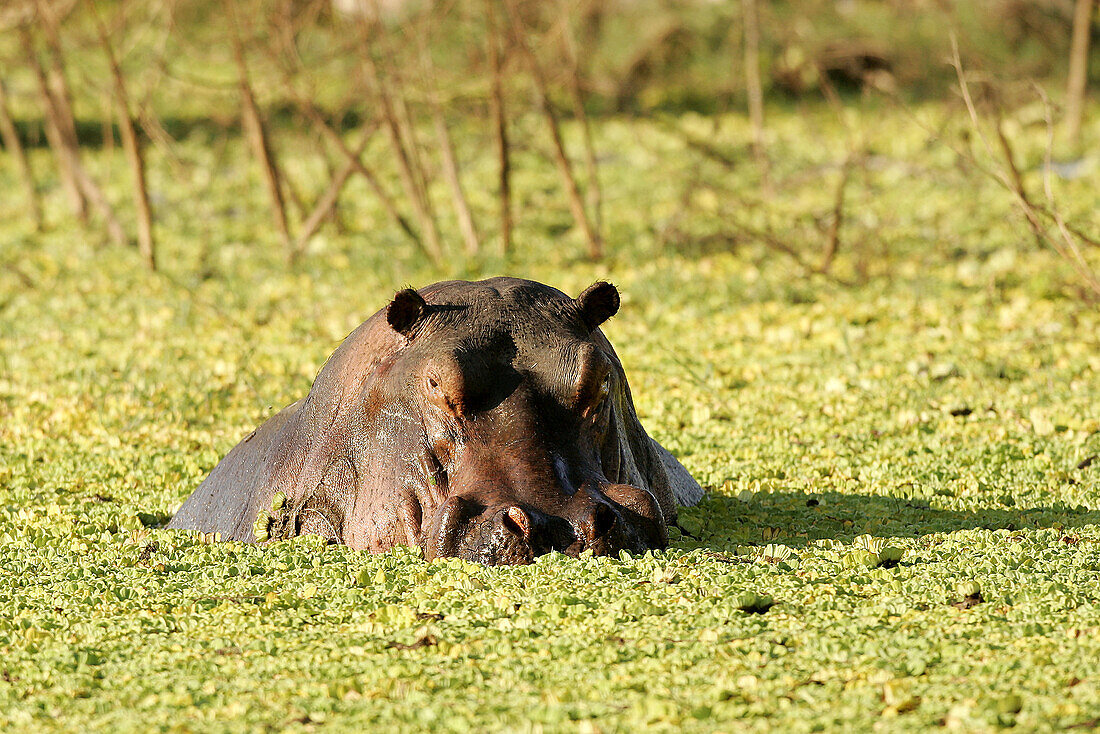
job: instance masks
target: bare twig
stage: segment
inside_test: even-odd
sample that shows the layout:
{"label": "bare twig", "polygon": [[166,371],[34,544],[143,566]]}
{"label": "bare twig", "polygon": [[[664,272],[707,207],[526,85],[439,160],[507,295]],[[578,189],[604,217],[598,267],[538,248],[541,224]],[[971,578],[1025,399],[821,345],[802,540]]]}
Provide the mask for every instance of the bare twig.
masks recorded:
{"label": "bare twig", "polygon": [[756,0],[742,0],[742,9],[744,40],[744,68],[750,120],[753,137],[753,154],[762,177],[762,182],[766,190],[770,189],[770,173],[765,144],[763,98],[760,70],[760,47],[759,8]]}
{"label": "bare twig", "polygon": [[603,243],[599,233],[593,228],[586,211],[572,168],[570,160],[566,154],[557,116],[549,99],[546,79],[540,63],[528,44],[520,17],[515,6],[515,0],[503,0],[509,17],[515,44],[525,58],[534,83],[536,101],[549,129],[553,144],[553,154],[566,191],[573,218],[582,231],[587,242],[589,257],[595,261],[603,257]]}
{"label": "bare twig", "polygon": [[480,248],[474,221],[462,186],[457,159],[438,96],[431,60],[426,47],[422,45],[420,51],[424,81],[435,129],[437,142],[441,155],[443,172],[451,192],[456,215],[468,255],[476,255]]}
{"label": "bare twig", "polygon": [[[931,139],[944,146],[966,161],[981,173],[1011,191],[1012,187],[1003,176],[976,158],[972,152],[953,143],[943,137],[943,128],[936,129],[928,125],[909,108],[895,93],[877,86],[875,90],[881,93],[914,124],[929,135]],[[1071,223],[1066,222],[1067,229],[1075,238],[1092,247],[1100,247],[1100,240],[1090,235]],[[1054,221],[1055,215],[1045,206],[1032,201],[1035,211],[1049,221]]]}
{"label": "bare twig", "polygon": [[109,96],[105,95],[100,100],[102,107],[102,118],[100,122],[101,127],[102,149],[104,156],[109,159],[113,158],[115,141],[114,130],[114,118],[116,102],[113,95]]}
{"label": "bare twig", "polygon": [[688,148],[732,171],[736,169],[739,162],[734,156],[722,150],[711,142],[680,126],[676,121],[658,115],[652,117],[650,121],[679,138],[684,144]]}
{"label": "bare twig", "polygon": [[[1067,227],[1059,214],[1052,207],[1048,216],[1054,219],[1063,238],[1068,238],[1068,250],[1065,243],[1050,236],[1040,217],[1040,211],[1030,200],[1021,174],[1015,160],[1015,155],[999,118],[995,127],[1002,161],[1006,171],[982,169],[994,176],[1007,189],[1013,194],[1014,200],[1030,227],[1038,243],[1048,245],[1067,261],[1092,290],[1096,296],[1100,296],[1100,283],[1086,262],[1081,257]],[[992,158],[996,158],[992,147],[984,133],[963,72],[956,38],[952,35],[952,60],[960,87],[960,92],[969,113],[973,129]],[[1053,202],[1053,198],[1048,190],[1048,201]]]}
{"label": "bare twig", "polygon": [[499,179],[501,246],[501,253],[506,254],[510,251],[513,225],[511,199],[510,153],[503,92],[503,69],[496,11],[496,0],[485,0],[486,10],[487,34],[491,72],[491,93],[489,103],[489,115],[493,123],[494,136],[498,163]]}
{"label": "bare twig", "polygon": [[[110,239],[119,245],[127,245],[127,237],[105,195],[84,168],[80,160],[79,148],[75,145],[75,132],[72,140],[62,131],[67,125],[61,120],[65,117],[60,111],[60,105],[52,89],[36,52],[29,28],[21,27],[20,34],[24,50],[37,82],[46,120],[46,132],[48,141],[58,161],[62,179],[74,205],[74,210],[82,220],[86,220],[88,202],[95,208],[103,219]],[[59,48],[55,59],[63,70],[64,64]]]}
{"label": "bare twig", "polygon": [[48,143],[53,152],[58,164],[59,177],[74,212],[81,221],[87,221],[87,202],[75,175],[72,151],[66,140],[48,80],[34,45],[34,40],[29,26],[19,26],[19,34],[25,57],[36,79],[45,122],[45,131]]}
{"label": "bare twig", "polygon": [[144,158],[141,141],[135,129],[124,79],[118,64],[105,27],[92,0],[85,0],[93,17],[101,46],[106,57],[113,80],[115,101],[118,107],[120,129],[123,146],[134,180],[134,201],[138,225],[138,239],[139,251],[146,266],[151,270],[156,270],[155,246],[152,229],[152,216],[147,189]]}
{"label": "bare twig", "polygon": [[[405,216],[400,213],[392,197],[388,194],[375,173],[363,163],[361,154],[357,155],[331,125],[313,102],[310,95],[299,90],[289,68],[284,64],[275,63],[281,69],[283,78],[283,89],[288,93],[300,112],[304,114],[316,131],[326,140],[337,149],[354,170],[365,178],[369,186],[378,198],[388,216],[394,221],[405,235],[417,246],[423,248],[422,241]],[[377,129],[379,122],[369,119],[364,121],[362,133],[367,140]]]}
{"label": "bare twig", "polygon": [[1079,275],[1099,298],[1100,296],[1100,279],[1082,254],[1075,239],[1060,212],[1055,202],[1052,179],[1052,155],[1054,140],[1054,125],[1050,102],[1042,88],[1035,86],[1043,105],[1048,137],[1044,161],[1044,190],[1050,210],[1054,215],[1055,221],[1061,240],[1061,245],[1052,239],[1051,243],[1062,256],[1069,260]]}
{"label": "bare twig", "polygon": [[80,161],[78,156],[73,152],[73,170],[81,190],[93,207],[103,219],[110,239],[117,245],[123,246],[128,245],[129,241],[123,229],[103,191],[87,172]]}
{"label": "bare twig", "polygon": [[[1036,238],[1037,243],[1042,244],[1045,238],[1045,231],[1027,197],[1023,182],[1013,158],[1011,149],[998,119],[997,129],[998,137],[1008,170],[1012,175],[1011,179],[1004,171],[993,169],[985,169],[1013,194]],[[960,87],[960,91],[969,114],[974,131],[992,159],[996,159],[996,155],[983,130],[980,119],[966,80],[959,54],[956,36],[952,33],[951,38],[953,55],[952,60]]]}
{"label": "bare twig", "polygon": [[[423,248],[422,241],[405,216],[401,214],[392,198],[385,190],[375,173],[362,162],[361,156],[357,156],[338,133],[327,121],[311,101],[297,92],[293,87],[287,87],[295,101],[310,120],[314,127],[332,144],[336,147],[357,172],[365,178],[387,213],[407,236],[419,247]],[[368,119],[363,125],[377,126],[381,124]]]}
{"label": "bare twig", "polygon": [[834,203],[830,224],[826,239],[826,244],[822,259],[818,269],[821,273],[827,273],[832,265],[839,248],[840,233],[844,217],[844,209],[845,193],[850,177],[853,161],[853,156],[849,155],[842,164],[840,176],[835,190]]}
{"label": "bare twig", "polygon": [[[1045,238],[1045,231],[1028,199],[1021,176],[1015,163],[1009,144],[999,121],[996,127],[1002,154],[1011,177],[1003,171],[992,169],[984,169],[990,173],[1007,189],[1013,194],[1036,238],[1037,242],[1041,245]],[[974,131],[992,159],[996,159],[996,155],[983,130],[980,119],[966,80],[959,54],[956,36],[952,33],[951,38],[953,55],[952,59],[963,99],[969,114]]]}
{"label": "bare twig", "polygon": [[597,232],[602,231],[602,190],[600,182],[591,126],[585,108],[585,101],[580,77],[581,69],[571,23],[567,12],[563,12],[563,22],[565,26],[562,33],[564,55],[568,65],[567,76],[574,117],[581,124],[585,153],[585,161],[587,177],[587,195],[589,210],[593,219],[593,225]]}
{"label": "bare twig", "polygon": [[58,114],[60,129],[70,147],[75,148],[78,144],[74,114],[72,110],[72,97],[67,81],[62,41],[60,37],[60,18],[72,9],[72,5],[62,7],[45,0],[34,0],[46,44],[50,54],[51,65],[47,76]]}
{"label": "bare twig", "polygon": [[361,57],[368,76],[378,95],[401,181],[406,194],[413,206],[413,210],[424,238],[423,244],[426,252],[433,261],[440,262],[444,257],[437,227],[426,202],[403,137],[402,124],[398,117],[392,93],[382,74],[372,52],[369,41],[370,30],[365,19],[359,17],[360,31]]}
{"label": "bare twig", "polygon": [[769,229],[759,229],[738,221],[731,216],[726,218],[725,223],[729,228],[743,236],[757,240],[768,247],[784,254],[791,258],[807,275],[821,275],[837,284],[849,287],[853,285],[850,281],[836,276],[827,271],[813,265],[802,256],[797,249],[776,235]]}
{"label": "bare twig", "polygon": [[19,171],[24,186],[27,202],[35,229],[40,230],[43,224],[42,211],[32,169],[8,108],[7,95],[4,83],[0,79],[0,138]]}
{"label": "bare twig", "polygon": [[339,195],[352,174],[356,172],[355,162],[361,156],[378,125],[374,126],[366,132],[341,169],[332,179],[328,188],[317,201],[298,234],[294,246],[294,256],[295,260],[303,252],[307,244],[336,205]]}
{"label": "bare twig", "polygon": [[1095,0],[1076,0],[1073,23],[1072,40],[1068,71],[1065,115],[1066,137],[1071,145],[1076,146],[1080,140],[1080,131],[1083,115],[1085,91],[1086,91],[1092,16]]}
{"label": "bare twig", "polygon": [[280,173],[251,83],[242,39],[237,0],[224,0],[224,6],[229,17],[230,35],[238,77],[238,88],[242,106],[243,124],[254,155],[260,164],[263,177],[271,202],[276,228],[284,244],[288,259],[294,259],[294,246],[290,235],[286,207],[281,184]]}
{"label": "bare twig", "polygon": [[438,230],[436,216],[432,200],[427,185],[428,177],[421,153],[421,146],[414,117],[410,109],[407,90],[402,78],[401,70],[394,67],[387,55],[383,55],[379,63],[383,81],[388,87],[397,116],[397,122],[405,145],[418,195],[434,228]]}

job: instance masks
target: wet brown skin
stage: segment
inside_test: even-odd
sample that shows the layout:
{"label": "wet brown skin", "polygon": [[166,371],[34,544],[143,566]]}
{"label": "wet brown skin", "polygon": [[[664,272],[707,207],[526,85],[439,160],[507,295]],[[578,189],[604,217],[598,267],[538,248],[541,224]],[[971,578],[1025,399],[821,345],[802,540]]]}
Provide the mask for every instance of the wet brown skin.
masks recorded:
{"label": "wet brown skin", "polygon": [[426,558],[456,556],[490,565],[527,563],[552,549],[574,556],[587,549],[598,555],[666,547],[677,504],[694,504],[703,491],[671,454],[650,439],[638,421],[620,361],[598,327],[619,310],[619,294],[611,284],[598,282],[574,299],[548,286],[511,277],[473,282],[451,281],[399,292],[391,303],[351,333],[320,371],[307,397],[279,412],[229,452],[174,516],[168,527],[221,533],[223,539],[254,541],[253,524],[277,491],[287,494],[284,523],[288,534],[316,533],[356,548],[380,552],[401,544],[423,547]]}

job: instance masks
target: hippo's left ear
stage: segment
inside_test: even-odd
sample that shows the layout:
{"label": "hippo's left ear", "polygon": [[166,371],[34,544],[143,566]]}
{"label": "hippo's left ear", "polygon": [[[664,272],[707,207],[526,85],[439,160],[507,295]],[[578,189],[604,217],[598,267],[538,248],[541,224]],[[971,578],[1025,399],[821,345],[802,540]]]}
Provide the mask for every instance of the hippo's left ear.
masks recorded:
{"label": "hippo's left ear", "polygon": [[620,297],[616,287],[607,282],[597,281],[582,292],[575,300],[583,320],[589,331],[593,331],[618,311],[620,304]]}
{"label": "hippo's left ear", "polygon": [[386,313],[387,321],[394,330],[410,339],[416,327],[428,313],[428,303],[414,290],[409,288],[398,292],[387,308]]}

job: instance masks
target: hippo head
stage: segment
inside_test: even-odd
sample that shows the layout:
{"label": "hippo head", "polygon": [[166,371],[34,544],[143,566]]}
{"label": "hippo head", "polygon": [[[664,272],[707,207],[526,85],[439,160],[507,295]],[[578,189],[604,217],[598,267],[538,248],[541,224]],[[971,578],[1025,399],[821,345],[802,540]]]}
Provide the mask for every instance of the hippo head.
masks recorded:
{"label": "hippo head", "polygon": [[501,285],[440,283],[421,292],[401,290],[385,310],[386,323],[402,343],[379,368],[370,402],[388,417],[385,431],[404,436],[397,443],[407,456],[400,480],[413,507],[404,514],[419,520],[416,536],[427,558],[455,556],[489,565],[530,563],[536,556],[555,550],[574,556],[586,550],[600,556],[667,546],[667,518],[639,466],[642,462],[630,444],[641,439],[628,435],[637,423],[621,363],[597,327],[617,312],[620,300],[614,285],[599,281],[574,298],[532,282],[508,280]]}
{"label": "hippo head", "polygon": [[621,363],[599,328],[619,307],[619,294],[611,284],[597,282],[574,299],[550,286],[514,278],[495,278],[477,282],[452,281],[398,293],[390,303],[354,330],[331,355],[307,395],[268,419],[224,457],[174,515],[168,527],[220,534],[225,539],[252,541],[312,532],[357,549],[383,552],[397,545],[421,546],[428,558],[455,556],[491,565],[528,563],[549,551],[603,555],[666,547],[668,524],[676,522],[676,505],[695,504],[704,492],[681,464],[648,436],[636,417]]}

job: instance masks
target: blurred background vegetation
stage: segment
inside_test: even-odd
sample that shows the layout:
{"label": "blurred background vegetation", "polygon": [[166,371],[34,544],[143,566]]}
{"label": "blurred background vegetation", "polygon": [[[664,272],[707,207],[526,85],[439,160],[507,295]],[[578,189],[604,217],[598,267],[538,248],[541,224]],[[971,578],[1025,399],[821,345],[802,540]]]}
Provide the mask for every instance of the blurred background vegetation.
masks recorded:
{"label": "blurred background vegetation", "polygon": [[[1086,192],[1095,178],[1096,124],[1086,97],[1089,73],[1097,64],[1094,0],[804,0],[785,2],[694,0],[449,0],[10,0],[0,11],[0,110],[3,239],[26,244],[76,223],[91,239],[130,247],[150,269],[166,263],[161,243],[172,240],[177,266],[203,271],[220,242],[253,241],[291,265],[337,241],[421,258],[443,270],[503,269],[516,249],[560,241],[595,261],[606,258],[622,241],[614,222],[641,218],[655,246],[696,252],[752,242],[797,267],[792,272],[852,283],[871,277],[889,249],[857,251],[848,242],[891,239],[852,211],[887,185],[872,180],[895,160],[869,142],[904,127],[916,129],[925,151],[949,150],[953,168],[999,192],[1015,224],[1063,259],[1082,297],[1097,297],[1095,202],[1071,192],[1072,211],[1063,215],[1052,194],[1067,182]],[[617,184],[632,173],[623,156],[658,156],[648,170],[665,206],[643,208]],[[785,119],[802,120],[805,152],[783,147]],[[261,219],[240,216],[240,207],[267,212]],[[662,164],[677,186],[660,180]],[[910,171],[893,188],[921,175]],[[813,162],[815,146],[828,153]]]}

